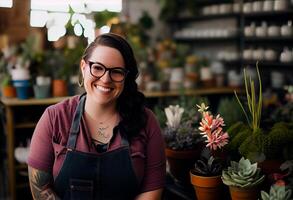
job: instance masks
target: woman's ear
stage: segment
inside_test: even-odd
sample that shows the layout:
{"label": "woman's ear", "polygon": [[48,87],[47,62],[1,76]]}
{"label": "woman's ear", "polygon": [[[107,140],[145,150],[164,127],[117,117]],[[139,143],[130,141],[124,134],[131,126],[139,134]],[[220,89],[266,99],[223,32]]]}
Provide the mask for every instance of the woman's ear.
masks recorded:
{"label": "woman's ear", "polygon": [[80,70],[82,74],[82,77],[84,77],[85,67],[86,67],[86,63],[84,59],[83,58],[80,62]]}

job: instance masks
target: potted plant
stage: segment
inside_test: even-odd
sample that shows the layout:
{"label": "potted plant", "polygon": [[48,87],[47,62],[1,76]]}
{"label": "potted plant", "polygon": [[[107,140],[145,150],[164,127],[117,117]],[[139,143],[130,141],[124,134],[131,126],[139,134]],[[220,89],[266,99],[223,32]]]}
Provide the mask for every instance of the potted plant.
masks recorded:
{"label": "potted plant", "polygon": [[270,191],[269,193],[264,192],[266,191],[261,191],[261,196],[262,200],[269,200],[273,199],[280,200],[290,200],[291,198],[292,191],[289,189],[287,190],[285,186],[286,185],[280,185],[276,184],[271,186]]}
{"label": "potted plant", "polygon": [[[286,152],[290,151],[293,140],[293,124],[291,123],[279,121],[270,126],[261,127],[262,99],[262,85],[258,66],[256,67],[259,85],[255,85],[251,77],[248,77],[244,68],[244,77],[246,93],[246,103],[242,104],[240,99],[235,92],[235,94],[240,106],[244,113],[248,123],[248,126],[242,122],[235,123],[227,130],[231,139],[228,147],[235,159],[239,157],[243,156],[254,162],[258,162],[265,174],[269,174],[274,171],[278,170],[279,166],[284,160]],[[259,88],[258,95],[255,88]],[[247,108],[243,106],[247,104]],[[289,158],[292,158],[292,154]]]}
{"label": "potted plant", "polygon": [[203,103],[196,106],[200,109],[198,111],[202,114],[202,118],[199,129],[204,138],[206,138],[207,148],[203,151],[203,155],[200,159],[196,161],[194,167],[190,172],[191,183],[194,187],[196,194],[198,200],[214,200],[218,199],[222,197],[222,188],[221,173],[224,166],[224,162],[223,157],[219,152],[228,142],[229,135],[223,131],[223,126],[225,126],[223,118],[218,115],[215,118],[208,110],[209,107]]}
{"label": "potted plant", "polygon": [[2,96],[5,97],[9,98],[16,97],[16,91],[12,84],[12,80],[7,68],[9,64],[8,61],[7,56],[6,58],[4,54],[1,54],[0,59],[0,80],[1,90]]}
{"label": "potted plant", "polygon": [[165,139],[166,147],[165,151],[169,166],[170,173],[174,178],[177,183],[185,185],[189,184],[189,171],[196,159],[198,159],[202,146],[202,139],[198,131],[194,125],[193,126],[194,121],[190,118],[186,120],[182,120],[185,109],[177,105],[171,105],[165,108],[165,112],[167,119],[166,127],[164,128],[163,133]]}
{"label": "potted plant", "polygon": [[35,78],[35,82],[33,86],[35,97],[36,98],[47,98],[51,96],[51,76],[52,70],[50,65],[46,62],[49,58],[50,59],[47,54],[47,52],[43,53],[40,53],[36,55],[35,63],[33,64],[37,67],[36,68],[37,73]]}
{"label": "potted plant", "polygon": [[243,156],[239,161],[240,162],[231,161],[231,165],[226,169],[222,171],[222,180],[225,185],[229,186],[230,193],[232,200],[257,200],[259,196],[260,190],[260,184],[264,181],[265,177],[265,176],[261,174],[261,171],[259,167],[258,169],[257,163],[252,164],[249,159],[245,159]]}
{"label": "potted plant", "polygon": [[65,61],[64,56],[61,50],[50,50],[46,52],[46,55],[47,59],[45,59],[45,65],[48,65],[52,70],[53,81],[52,82],[52,94],[54,97],[67,96],[68,92],[66,81],[68,78],[68,74],[69,74],[68,70],[65,66]]}

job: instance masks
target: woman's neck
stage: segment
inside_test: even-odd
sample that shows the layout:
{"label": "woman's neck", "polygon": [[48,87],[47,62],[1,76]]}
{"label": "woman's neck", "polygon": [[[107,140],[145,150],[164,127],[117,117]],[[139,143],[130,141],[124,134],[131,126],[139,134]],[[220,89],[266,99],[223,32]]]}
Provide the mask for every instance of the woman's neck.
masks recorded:
{"label": "woman's neck", "polygon": [[110,117],[117,114],[116,107],[116,105],[115,104],[111,104],[105,105],[98,104],[94,102],[89,99],[86,99],[85,106],[85,112],[93,119],[99,121],[107,120]]}

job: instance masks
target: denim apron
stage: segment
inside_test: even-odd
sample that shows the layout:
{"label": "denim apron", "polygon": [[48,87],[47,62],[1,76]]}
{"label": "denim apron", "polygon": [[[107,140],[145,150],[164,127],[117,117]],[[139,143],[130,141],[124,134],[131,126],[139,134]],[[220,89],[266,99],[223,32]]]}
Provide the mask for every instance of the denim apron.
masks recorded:
{"label": "denim apron", "polygon": [[76,142],[79,131],[79,127],[83,112],[84,112],[84,108],[86,96],[84,95],[80,97],[80,98],[70,130],[69,138],[67,144],[67,150],[65,159],[60,171],[54,182],[54,190],[60,198],[64,199],[81,200],[89,200],[93,199],[97,200],[132,200],[138,193],[138,184],[134,169],[133,168],[130,154],[129,143],[124,134],[121,128],[119,129],[121,134],[121,147],[112,151],[102,153],[98,155],[82,152],[75,150]]}

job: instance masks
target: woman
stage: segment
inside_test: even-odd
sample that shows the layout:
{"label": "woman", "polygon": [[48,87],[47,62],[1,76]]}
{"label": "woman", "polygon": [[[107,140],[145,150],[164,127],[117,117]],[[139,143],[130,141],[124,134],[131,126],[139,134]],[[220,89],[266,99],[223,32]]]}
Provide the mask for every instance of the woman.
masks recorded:
{"label": "woman", "polygon": [[165,164],[164,147],[159,125],[152,112],[144,106],[144,96],[137,89],[136,79],[138,75],[137,65],[130,45],[120,36],[113,34],[104,34],[99,36],[89,45],[85,51],[80,64],[86,94],[79,96],[75,96],[47,108],[39,121],[33,134],[28,161],[30,186],[34,199],[126,199],[147,200],[160,199],[164,185],[165,175]]}

